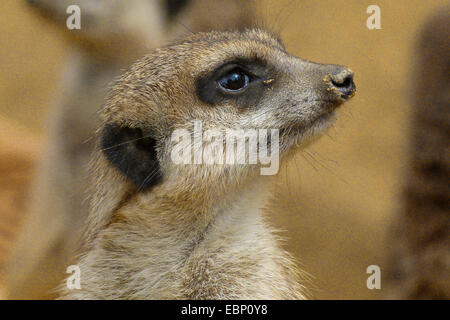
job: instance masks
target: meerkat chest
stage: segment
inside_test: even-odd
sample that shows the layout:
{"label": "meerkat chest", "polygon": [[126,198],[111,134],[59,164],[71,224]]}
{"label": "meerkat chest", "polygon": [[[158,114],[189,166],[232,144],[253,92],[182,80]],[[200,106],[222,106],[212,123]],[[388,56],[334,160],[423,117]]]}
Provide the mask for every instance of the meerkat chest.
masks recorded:
{"label": "meerkat chest", "polygon": [[220,213],[209,227],[202,242],[198,244],[184,264],[181,281],[187,297],[195,299],[214,299],[229,298],[240,299],[245,298],[249,299],[254,297],[275,299],[283,297],[282,293],[274,290],[274,286],[292,281],[283,269],[283,265],[288,259],[284,252],[278,246],[274,232],[265,222],[261,202],[254,199],[246,198]]}
{"label": "meerkat chest", "polygon": [[279,247],[274,232],[265,222],[262,208],[265,198],[259,192],[246,192],[230,206],[219,210],[214,218],[202,232],[187,231],[187,226],[176,229],[167,226],[155,228],[139,226],[132,224],[115,224],[102,233],[102,245],[89,252],[82,263],[82,269],[87,279],[82,288],[88,292],[114,294],[110,298],[167,299],[181,298],[202,299],[276,299],[289,298],[296,281],[295,277],[289,273],[292,262]]}

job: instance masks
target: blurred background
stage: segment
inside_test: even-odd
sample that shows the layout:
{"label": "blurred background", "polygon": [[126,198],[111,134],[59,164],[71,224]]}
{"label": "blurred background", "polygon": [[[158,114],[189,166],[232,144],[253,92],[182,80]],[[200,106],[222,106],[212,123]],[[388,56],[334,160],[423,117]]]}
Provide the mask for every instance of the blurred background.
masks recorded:
{"label": "blurred background", "polygon": [[[315,0],[281,1],[256,1],[257,20],[275,31],[279,31],[288,51],[305,59],[319,62],[347,65],[355,72],[357,95],[341,109],[338,121],[333,129],[317,143],[282,168],[274,198],[271,202],[271,219],[287,238],[286,247],[298,260],[303,268],[311,277],[309,286],[313,299],[376,299],[383,296],[383,271],[390,246],[387,236],[395,212],[399,210],[402,181],[405,174],[411,113],[411,86],[417,37],[422,26],[430,15],[449,4],[448,0],[422,1],[418,0],[378,1],[345,0]],[[52,105],[61,91],[61,76],[71,49],[60,33],[35,14],[24,1],[1,0],[0,8],[0,266],[5,263],[25,216],[30,187],[37,164],[47,143],[47,129]],[[381,290],[369,290],[365,284],[369,275],[365,272],[369,265],[379,265],[382,272]],[[376,3],[381,9],[381,30],[369,30],[366,25],[367,18],[366,7]]]}

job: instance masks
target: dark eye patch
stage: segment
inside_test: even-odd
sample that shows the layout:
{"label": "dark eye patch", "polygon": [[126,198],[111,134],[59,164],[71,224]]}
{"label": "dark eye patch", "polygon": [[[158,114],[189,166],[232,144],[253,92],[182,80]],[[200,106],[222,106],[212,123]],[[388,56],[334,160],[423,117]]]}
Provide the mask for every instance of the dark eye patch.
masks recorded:
{"label": "dark eye patch", "polygon": [[[224,63],[213,71],[205,75],[199,76],[196,80],[196,94],[201,101],[209,105],[216,105],[228,100],[241,109],[246,109],[257,105],[267,86],[263,83],[266,79],[270,78],[273,72],[269,66],[263,60],[235,59],[235,60]],[[239,88],[239,85],[242,85],[242,81],[249,81],[242,90],[232,90]],[[237,73],[244,77],[238,78],[232,73]],[[237,79],[237,83],[229,80],[234,78]],[[230,88],[225,87],[227,83],[230,84]]]}

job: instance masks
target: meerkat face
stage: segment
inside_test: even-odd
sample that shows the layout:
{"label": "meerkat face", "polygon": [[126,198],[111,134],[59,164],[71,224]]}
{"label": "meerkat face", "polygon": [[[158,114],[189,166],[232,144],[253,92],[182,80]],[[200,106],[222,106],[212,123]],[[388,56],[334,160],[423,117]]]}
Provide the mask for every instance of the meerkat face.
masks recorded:
{"label": "meerkat face", "polygon": [[[274,153],[273,145],[277,144],[275,151],[282,155],[294,145],[320,133],[331,125],[336,108],[355,93],[353,74],[347,67],[314,63],[290,55],[279,40],[262,30],[250,30],[243,32],[216,32],[195,34],[182,41],[155,51],[137,63],[121,78],[113,89],[103,114],[104,122],[101,147],[109,162],[129,178],[139,189],[147,189],[165,179],[182,179],[204,180],[206,176],[224,180],[232,172],[234,178],[261,165],[258,161],[254,164],[236,161],[237,153],[242,151],[250,157],[251,152],[259,153],[265,143],[271,151],[266,154]],[[231,129],[237,136],[244,134],[246,141],[256,142],[256,148],[245,147],[239,151],[238,147],[228,149],[225,145]],[[176,163],[173,156],[175,150],[177,155],[184,154],[184,158]],[[234,155],[235,162],[229,163],[225,160]],[[256,131],[257,138],[247,133]]]}

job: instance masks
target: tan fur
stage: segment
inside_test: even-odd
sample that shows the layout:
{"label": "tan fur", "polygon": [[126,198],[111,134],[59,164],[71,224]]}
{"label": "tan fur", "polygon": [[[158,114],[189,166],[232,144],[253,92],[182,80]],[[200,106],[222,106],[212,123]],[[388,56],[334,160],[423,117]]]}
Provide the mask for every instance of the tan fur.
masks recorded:
{"label": "tan fur", "polygon": [[[244,32],[215,32],[194,34],[184,40],[154,51],[133,65],[114,85],[102,114],[102,127],[112,123],[153,133],[159,143],[157,148],[163,179],[148,191],[141,191],[110,163],[98,144],[91,171],[93,182],[91,202],[92,207],[87,222],[83,252],[78,264],[81,270],[81,290],[70,290],[64,287],[62,297],[66,299],[304,299],[305,293],[293,260],[280,246],[278,236],[265,220],[263,211],[271,179],[260,175],[258,166],[246,165],[175,165],[169,158],[171,132],[178,128],[191,128],[191,121],[201,118],[206,128],[272,128],[287,129],[280,133],[280,150],[284,155],[295,146],[320,133],[331,125],[335,107],[343,101],[330,91],[330,83],[322,81],[326,75],[343,69],[339,66],[315,64],[289,55],[279,41],[270,34],[260,30],[249,30]],[[200,101],[195,90],[195,78],[210,71],[233,57],[258,58],[265,61],[278,72],[275,79],[266,79],[268,87],[265,95],[254,109],[242,111],[231,103],[209,106]]]}
{"label": "tan fur", "polygon": [[193,32],[248,26],[252,24],[251,2],[238,0],[193,0],[172,21],[166,19],[162,0],[149,1],[135,0],[105,0],[101,1],[81,0],[76,2],[81,8],[81,30],[70,30],[66,28],[66,8],[74,2],[67,0],[34,0],[31,7],[60,31],[69,44],[70,53],[63,77],[62,91],[50,114],[48,134],[49,138],[48,147],[40,164],[33,188],[31,204],[16,246],[6,265],[5,278],[10,298],[15,299],[51,298],[55,296],[52,290],[66,274],[66,267],[73,262],[73,251],[80,236],[80,229],[87,215],[87,206],[85,202],[85,192],[87,185],[85,169],[94,146],[91,136],[99,124],[96,115],[104,102],[110,82],[134,61],[152,48],[163,45],[172,40]]}

